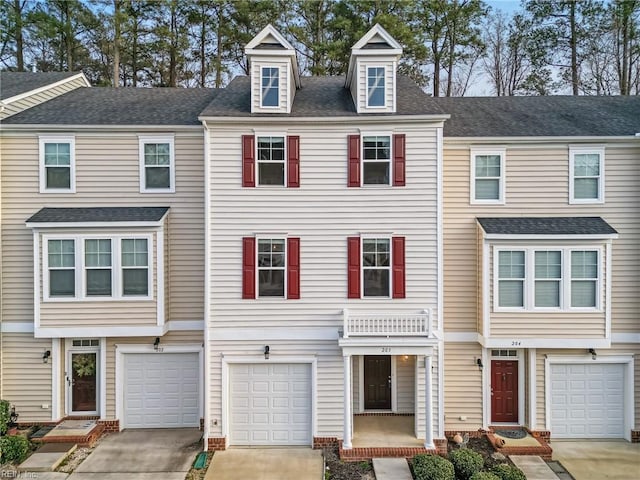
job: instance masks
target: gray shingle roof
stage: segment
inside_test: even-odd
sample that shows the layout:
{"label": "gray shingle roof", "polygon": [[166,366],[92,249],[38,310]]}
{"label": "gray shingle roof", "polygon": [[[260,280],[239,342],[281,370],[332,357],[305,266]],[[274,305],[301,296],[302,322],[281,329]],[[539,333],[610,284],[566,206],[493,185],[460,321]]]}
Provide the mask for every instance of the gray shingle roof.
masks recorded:
{"label": "gray shingle roof", "polygon": [[215,89],[197,88],[130,88],[93,87],[89,88],[79,88],[3,120],[4,124],[49,124],[72,125],[200,125],[198,115],[211,101],[219,91]]}
{"label": "gray shingle roof", "polygon": [[12,72],[4,71],[0,73],[0,99],[2,100],[24,93],[28,92],[79,74],[81,72]]}
{"label": "gray shingle roof", "polygon": [[433,99],[443,111],[451,114],[451,118],[445,122],[444,137],[541,136],[627,136],[640,132],[640,96],[540,96],[520,97],[475,97],[437,98]]}
{"label": "gray shingle roof", "polygon": [[[341,76],[325,77],[301,77],[301,88],[297,91],[292,108],[291,114],[251,114],[250,107],[250,77],[242,76],[234,79],[207,107],[201,114],[202,116],[257,117],[281,116],[304,117],[358,116],[349,90],[344,88],[345,78]],[[403,75],[397,75],[397,112],[393,114],[374,114],[378,115],[412,115],[441,114],[446,112],[421,90],[419,86]],[[360,114],[364,116],[373,114]]]}
{"label": "gray shingle roof", "polygon": [[615,234],[618,232],[600,217],[505,217],[501,218],[476,218],[486,234],[523,235],[608,235]]}
{"label": "gray shingle roof", "polygon": [[43,208],[25,221],[28,223],[65,223],[98,222],[156,222],[162,219],[169,209],[169,207],[89,207],[85,208]]}

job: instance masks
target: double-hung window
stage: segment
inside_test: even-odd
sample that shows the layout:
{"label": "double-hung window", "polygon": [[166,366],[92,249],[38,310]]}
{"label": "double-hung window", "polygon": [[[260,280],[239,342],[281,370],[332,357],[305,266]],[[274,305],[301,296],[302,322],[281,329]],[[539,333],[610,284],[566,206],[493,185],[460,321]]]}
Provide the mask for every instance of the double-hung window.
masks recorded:
{"label": "double-hung window", "polygon": [[505,149],[490,150],[482,149],[471,149],[471,203],[503,204],[505,200]]}
{"label": "double-hung window", "polygon": [[374,298],[406,298],[405,265],[405,236],[368,235],[363,237],[347,237],[347,297],[355,299]]}
{"label": "double-hung window", "polygon": [[279,107],[279,67],[261,67],[261,107]]}
{"label": "double-hung window", "polygon": [[172,136],[153,137],[149,136],[139,136],[140,162],[140,193],[171,193],[175,192],[175,175],[174,140]]}
{"label": "double-hung window", "polygon": [[535,308],[543,307],[558,308],[561,306],[562,275],[562,251],[535,251]]}
{"label": "double-hung window", "polygon": [[367,67],[367,107],[385,107],[385,67]]}
{"label": "double-hung window", "polygon": [[570,148],[570,164],[569,195],[570,203],[604,203],[604,147],[574,146]]}
{"label": "double-hung window", "polygon": [[49,297],[75,297],[76,293],[75,280],[76,275],[75,250],[75,241],[72,239],[50,239],[47,244],[48,256],[48,273]]}
{"label": "double-hung window", "polygon": [[258,239],[258,295],[261,297],[285,297],[285,274],[286,270],[285,253],[285,239]]}
{"label": "double-hung window", "polygon": [[40,193],[75,193],[75,141],[74,137],[39,137],[40,161]]}
{"label": "double-hung window", "polygon": [[391,247],[389,238],[364,238],[362,241],[362,273],[363,297],[390,297],[391,273]]}
{"label": "double-hung window", "polygon": [[258,185],[265,186],[271,186],[276,185],[281,186],[285,186],[285,137],[281,136],[258,136],[257,141]]}
{"label": "double-hung window", "polygon": [[122,296],[147,296],[149,289],[148,281],[149,273],[149,266],[148,243],[147,239],[122,239],[121,248],[122,282]]}
{"label": "double-hung window", "polygon": [[597,301],[598,289],[598,251],[571,251],[571,308],[596,308],[598,303]]}
{"label": "double-hung window", "polygon": [[110,239],[86,239],[84,248],[85,258],[86,292],[87,296],[112,296],[112,251]]}
{"label": "double-hung window", "polygon": [[498,303],[499,307],[514,308],[524,308],[525,286],[525,251],[513,250],[511,251],[499,251],[498,256]]}
{"label": "double-hung window", "polygon": [[391,136],[387,135],[362,136],[363,146],[363,185],[389,185],[391,172]]}
{"label": "double-hung window", "polygon": [[270,236],[261,238],[251,237],[244,237],[242,243],[242,299],[268,298],[299,299],[301,294],[300,287],[300,237],[286,237]]}

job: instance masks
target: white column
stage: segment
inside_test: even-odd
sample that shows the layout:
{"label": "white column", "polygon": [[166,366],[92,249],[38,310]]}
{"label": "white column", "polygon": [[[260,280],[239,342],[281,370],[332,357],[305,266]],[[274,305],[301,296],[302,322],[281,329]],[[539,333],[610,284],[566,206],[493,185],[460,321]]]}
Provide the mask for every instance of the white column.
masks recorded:
{"label": "white column", "polygon": [[344,424],[343,445],[343,449],[352,448],[352,364],[350,355],[343,355],[344,365]]}
{"label": "white column", "polygon": [[436,447],[433,440],[433,403],[432,396],[433,392],[432,371],[432,356],[425,356],[425,442],[424,446],[428,449],[432,449]]}

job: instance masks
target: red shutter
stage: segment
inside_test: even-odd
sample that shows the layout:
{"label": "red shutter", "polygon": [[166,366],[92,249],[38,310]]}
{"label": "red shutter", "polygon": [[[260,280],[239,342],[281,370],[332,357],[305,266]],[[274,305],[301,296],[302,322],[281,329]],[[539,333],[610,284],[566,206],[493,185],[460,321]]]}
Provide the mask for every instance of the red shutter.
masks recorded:
{"label": "red shutter", "polygon": [[255,250],[255,237],[245,237],[243,240],[243,269],[242,278],[243,284],[242,299],[256,299],[255,284],[256,286],[255,277],[256,273],[255,257],[256,259]]}
{"label": "red shutter", "polygon": [[405,298],[406,294],[405,289],[405,237],[392,237],[392,284],[393,298]]}
{"label": "red shutter", "polygon": [[393,186],[405,186],[405,134],[393,134]]}
{"label": "red shutter", "polygon": [[288,153],[287,172],[288,170],[287,179],[287,187],[300,187],[300,182],[299,165],[300,161],[299,146],[300,136],[288,136],[287,139],[288,144],[287,147]]}
{"label": "red shutter", "polygon": [[349,135],[348,140],[348,187],[360,187],[360,135]]}
{"label": "red shutter", "polygon": [[300,299],[300,238],[287,238],[287,299]]}
{"label": "red shutter", "polygon": [[242,183],[243,187],[255,187],[255,136],[251,135],[242,135]]}
{"label": "red shutter", "polygon": [[360,237],[348,237],[348,298],[361,298],[360,289]]}

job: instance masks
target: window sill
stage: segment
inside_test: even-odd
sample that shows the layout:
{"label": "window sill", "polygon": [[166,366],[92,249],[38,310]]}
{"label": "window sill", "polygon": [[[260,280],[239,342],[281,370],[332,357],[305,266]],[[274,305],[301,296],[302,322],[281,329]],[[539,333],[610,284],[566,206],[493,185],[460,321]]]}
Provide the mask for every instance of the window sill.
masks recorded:
{"label": "window sill", "polygon": [[171,194],[175,193],[175,189],[147,189],[143,190],[139,190],[141,194]]}
{"label": "window sill", "polygon": [[150,296],[144,297],[139,296],[105,297],[99,297],[46,297],[41,300],[41,303],[75,303],[108,302],[120,302],[124,303],[133,302],[142,302],[155,301],[155,298]]}

